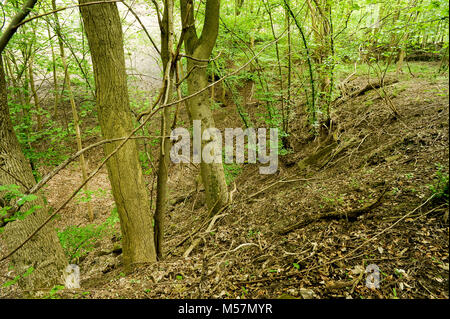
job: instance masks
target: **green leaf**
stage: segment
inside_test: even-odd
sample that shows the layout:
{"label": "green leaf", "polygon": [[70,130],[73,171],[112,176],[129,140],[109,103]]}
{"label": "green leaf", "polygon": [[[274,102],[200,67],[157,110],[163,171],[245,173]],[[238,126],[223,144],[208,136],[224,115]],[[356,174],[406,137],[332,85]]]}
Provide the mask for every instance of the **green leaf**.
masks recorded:
{"label": "green leaf", "polygon": [[19,275],[14,278],[14,279],[3,284],[2,287],[6,287],[5,288],[10,286],[16,284],[19,279],[20,279],[20,275]]}

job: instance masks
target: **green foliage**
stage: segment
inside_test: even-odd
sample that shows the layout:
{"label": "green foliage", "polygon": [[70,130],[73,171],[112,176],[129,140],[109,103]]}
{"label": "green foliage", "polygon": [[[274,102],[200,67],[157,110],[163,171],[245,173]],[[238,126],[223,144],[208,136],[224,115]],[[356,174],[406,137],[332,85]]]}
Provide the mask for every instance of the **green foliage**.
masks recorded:
{"label": "green foliage", "polygon": [[[57,122],[53,121],[46,110],[44,116],[46,122],[40,131],[35,129],[35,121],[32,120],[33,111],[31,111],[32,106],[14,103],[14,100],[9,99],[9,105],[11,117],[16,135],[26,158],[35,165],[33,172],[38,179],[37,170],[38,164],[43,163],[50,166],[55,166],[59,164],[67,158],[64,142],[68,141],[70,137],[76,134],[71,123],[67,129],[60,127]],[[43,150],[32,149],[32,146],[46,140],[47,147]]]}
{"label": "green foliage", "polygon": [[80,191],[76,196],[76,202],[79,203],[86,203],[91,201],[93,197],[94,196],[98,198],[103,198],[108,195],[106,194],[109,193],[105,190],[101,188],[96,189],[98,190],[87,190],[89,191],[84,190],[80,190]]}
{"label": "green foliage", "polygon": [[448,204],[449,202],[449,175],[443,171],[444,167],[440,164],[436,164],[437,171],[435,174],[434,183],[428,186],[434,196],[434,201],[442,201]]}
{"label": "green foliage", "polygon": [[64,286],[60,285],[56,285],[50,290],[48,295],[43,298],[46,299],[59,299],[59,296],[55,294],[57,293],[57,292],[65,288]]}
{"label": "green foliage", "polygon": [[238,164],[235,163],[227,164],[224,163],[223,166],[224,167],[225,179],[228,186],[231,185],[237,176],[241,173],[242,169],[242,167]]}
{"label": "green foliage", "polygon": [[259,235],[260,233],[260,231],[258,230],[250,229],[247,235],[247,237],[250,237],[248,238],[255,236],[255,235]]}
{"label": "green foliage", "polygon": [[34,268],[33,267],[29,267],[25,272],[25,273],[17,275],[18,276],[14,277],[15,278],[9,281],[8,281],[1,286],[6,288],[13,285],[17,283],[20,279],[21,278],[25,278],[31,274],[34,270]]}
{"label": "green foliage", "polygon": [[[7,204],[4,206],[0,206],[0,216],[5,216],[12,207],[16,204],[19,206],[21,206],[28,202],[34,202],[38,197],[33,194],[26,195],[21,192],[19,186],[14,184],[8,184],[6,185],[0,185],[0,194],[4,194],[2,196],[3,201]],[[19,211],[14,213],[11,217],[5,219],[6,222],[10,222],[16,220],[24,220],[27,216],[31,214],[42,207],[39,205],[32,205],[28,210],[24,211],[19,210]],[[1,232],[3,228],[0,228],[0,232]]]}
{"label": "green foliage", "polygon": [[99,225],[92,224],[82,227],[74,226],[70,226],[61,231],[58,232],[58,236],[64,251],[70,262],[83,257],[89,253],[94,247],[96,242],[108,236],[112,236],[115,232],[114,225],[119,222],[117,208],[114,208],[111,213],[110,217],[103,223]]}
{"label": "green foliage", "polygon": [[151,175],[151,174],[153,171],[153,169],[150,163],[149,157],[147,156],[146,152],[142,151],[140,151],[139,154],[139,158],[141,165],[142,166],[144,175]]}

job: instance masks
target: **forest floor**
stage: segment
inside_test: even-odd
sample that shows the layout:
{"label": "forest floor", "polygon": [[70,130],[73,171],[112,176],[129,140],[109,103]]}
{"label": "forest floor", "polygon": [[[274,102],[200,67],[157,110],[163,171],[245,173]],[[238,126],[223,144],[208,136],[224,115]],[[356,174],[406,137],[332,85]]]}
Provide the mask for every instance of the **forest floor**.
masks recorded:
{"label": "forest floor", "polygon": [[[399,81],[384,87],[386,95],[380,90],[372,89],[358,96],[346,99],[332,112],[333,123],[332,134],[314,139],[308,137],[300,120],[293,128],[289,139],[293,151],[280,157],[279,171],[272,175],[259,175],[259,164],[248,164],[226,173],[236,177],[230,184],[230,190],[236,186],[232,203],[213,220],[208,219],[202,189],[196,189],[194,180],[199,170],[189,165],[171,166],[169,185],[172,200],[166,222],[165,259],[154,264],[140,265],[127,274],[122,267],[118,223],[96,241],[85,255],[71,261],[81,267],[81,289],[64,289],[50,295],[48,291],[34,292],[34,297],[69,298],[346,298],[449,298],[449,242],[448,201],[438,198],[442,176],[448,176],[449,139],[449,88],[448,75],[440,77],[401,75]],[[94,225],[108,225],[114,205],[106,172],[104,168],[89,185],[94,194],[91,203],[96,214]],[[45,190],[50,206],[57,208],[81,180],[78,165],[74,163],[51,180]],[[61,231],[71,226],[84,227],[89,226],[85,204],[76,199],[70,203],[56,221],[56,227]],[[218,129],[240,125],[233,105],[226,105],[213,112]],[[369,289],[366,284],[366,268],[370,265],[380,271],[379,289]],[[367,77],[358,76],[348,83],[350,93],[367,84]],[[104,156],[100,150],[87,154],[90,168],[94,168]],[[14,285],[1,293],[7,298],[25,296]],[[196,238],[201,242],[187,257],[182,256]],[[259,111],[256,103],[248,109],[251,115]],[[160,121],[154,118],[155,129]]]}

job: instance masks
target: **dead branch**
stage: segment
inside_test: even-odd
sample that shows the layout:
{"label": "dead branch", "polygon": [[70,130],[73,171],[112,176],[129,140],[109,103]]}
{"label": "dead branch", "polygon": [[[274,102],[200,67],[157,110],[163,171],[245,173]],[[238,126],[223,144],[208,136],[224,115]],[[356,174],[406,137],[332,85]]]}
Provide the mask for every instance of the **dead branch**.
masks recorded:
{"label": "dead branch", "polygon": [[240,201],[247,201],[252,198],[262,193],[272,187],[278,184],[283,183],[287,183],[299,181],[309,181],[317,178],[311,178],[307,179],[303,178],[299,178],[297,179],[287,180],[283,179],[276,181],[253,194],[242,200]]}
{"label": "dead branch", "polygon": [[336,107],[344,103],[345,103],[351,99],[362,95],[371,90],[381,88],[381,87],[391,85],[398,82],[398,79],[391,79],[393,80],[378,81],[374,82],[370,82],[363,87],[349,94],[345,97],[343,98],[341,97],[334,101],[334,107]]}
{"label": "dead branch", "polygon": [[[185,252],[184,251],[183,257],[186,258],[187,258],[194,248],[195,249],[200,243],[201,239],[199,238],[198,238],[193,241],[193,242]],[[227,213],[222,214],[216,215],[211,219],[211,221],[209,225],[205,231],[205,233],[207,233],[211,232],[213,227],[215,223],[218,219],[227,215]],[[227,206],[220,209],[223,211]]]}
{"label": "dead branch", "polygon": [[383,230],[367,240],[344,256],[330,260],[325,263],[320,264],[313,267],[300,270],[295,273],[287,274],[274,277],[257,279],[248,281],[234,281],[238,284],[248,284],[261,283],[269,281],[277,281],[285,279],[299,276],[303,276],[303,273],[323,267],[341,260],[349,260],[361,257],[368,254],[364,252],[354,256],[350,256],[370,242],[374,240],[379,236],[384,233],[391,229],[403,220],[415,213],[419,209],[428,203],[432,199],[434,198],[435,194],[434,194],[431,196],[421,204],[411,211],[403,216],[403,217],[388,227],[383,229]]}
{"label": "dead branch", "polygon": [[332,212],[318,215],[313,217],[307,218],[292,225],[278,232],[281,235],[285,235],[299,228],[303,228],[312,223],[323,220],[331,220],[346,219],[350,221],[356,220],[360,216],[370,211],[381,204],[381,200],[386,192],[387,190],[387,186],[376,200],[371,203],[360,208],[354,209],[344,213],[340,212]]}

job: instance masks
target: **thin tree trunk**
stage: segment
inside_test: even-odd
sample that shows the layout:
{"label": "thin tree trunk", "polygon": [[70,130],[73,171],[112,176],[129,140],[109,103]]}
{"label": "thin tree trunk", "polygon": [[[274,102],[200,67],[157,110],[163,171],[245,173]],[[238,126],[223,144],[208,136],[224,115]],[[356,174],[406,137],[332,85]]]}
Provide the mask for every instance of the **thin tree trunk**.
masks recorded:
{"label": "thin tree trunk", "polygon": [[30,83],[30,87],[34,102],[37,115],[36,116],[37,125],[37,129],[39,132],[42,128],[41,109],[41,108],[38,95],[35,86],[35,84],[32,64],[33,66],[33,60],[30,60],[29,63],[28,68]]}
{"label": "thin tree trunk", "polygon": [[49,23],[47,23],[47,30],[51,49],[52,59],[53,77],[54,95],[53,116],[56,119],[58,108],[59,98],[58,85],[56,67],[56,57],[55,55],[53,43],[51,39],[51,35]]}
{"label": "thin tree trunk", "polygon": [[24,98],[22,92],[19,88],[19,85],[17,79],[14,75],[14,72],[12,67],[11,62],[7,55],[5,53],[5,62],[6,62],[5,66],[8,71],[12,85],[14,89],[14,93],[15,101],[21,103],[22,106],[24,103]]}
{"label": "thin tree trunk", "polygon": [[[162,112],[161,125],[161,132],[163,136],[160,143],[160,153],[157,180],[157,188],[156,207],[154,219],[155,219],[155,243],[157,255],[160,260],[163,258],[163,250],[164,220],[167,210],[168,190],[167,186],[169,161],[170,157],[169,154],[171,146],[170,133],[171,129],[170,120],[170,109],[166,106]],[[173,75],[175,70],[172,70],[172,64],[173,36],[174,32],[173,23],[173,0],[164,0],[164,12],[160,27],[161,31],[161,54],[164,76],[163,80],[165,88],[163,99],[163,105],[171,100],[172,94],[172,83]]]}
{"label": "thin tree trunk", "polygon": [[283,122],[283,128],[285,135],[282,139],[283,145],[286,149],[290,147],[288,138],[289,134],[289,123],[291,108],[291,94],[292,72],[292,55],[291,57],[292,50],[291,35],[290,16],[286,7],[285,10],[285,18],[288,35],[287,33],[287,54],[288,58],[287,67],[287,93],[285,118]]}
{"label": "thin tree trunk", "polygon": [[[284,124],[286,120],[285,108],[284,95],[283,76],[279,50],[279,46],[278,42],[275,42],[276,55],[277,59],[278,70],[280,90],[280,94],[281,110],[282,116],[283,130],[284,128]],[[278,38],[277,37],[275,32],[273,18],[272,19],[271,7],[270,9],[268,2],[267,4],[265,0],[263,0],[263,3],[269,16],[272,34],[274,39]]]}

